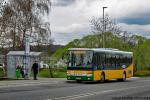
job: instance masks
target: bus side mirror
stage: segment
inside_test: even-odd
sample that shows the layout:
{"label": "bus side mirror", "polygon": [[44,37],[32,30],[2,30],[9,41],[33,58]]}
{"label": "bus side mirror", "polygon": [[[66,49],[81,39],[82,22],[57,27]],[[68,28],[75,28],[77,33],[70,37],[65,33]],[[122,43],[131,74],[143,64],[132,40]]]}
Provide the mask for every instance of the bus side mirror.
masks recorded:
{"label": "bus side mirror", "polygon": [[64,58],[64,53],[62,56],[62,61]]}
{"label": "bus side mirror", "polygon": [[62,59],[63,61],[66,53],[63,53],[62,55]]}
{"label": "bus side mirror", "polygon": [[63,59],[61,60],[64,60],[66,55],[67,57],[68,55],[68,53],[63,53],[61,58]]}

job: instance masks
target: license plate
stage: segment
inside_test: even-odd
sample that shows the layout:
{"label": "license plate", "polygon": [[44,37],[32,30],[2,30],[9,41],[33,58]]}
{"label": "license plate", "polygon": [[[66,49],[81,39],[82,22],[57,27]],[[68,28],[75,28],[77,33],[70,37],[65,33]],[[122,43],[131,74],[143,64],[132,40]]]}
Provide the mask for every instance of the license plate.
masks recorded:
{"label": "license plate", "polygon": [[75,78],[78,80],[79,80],[82,78],[80,77]]}

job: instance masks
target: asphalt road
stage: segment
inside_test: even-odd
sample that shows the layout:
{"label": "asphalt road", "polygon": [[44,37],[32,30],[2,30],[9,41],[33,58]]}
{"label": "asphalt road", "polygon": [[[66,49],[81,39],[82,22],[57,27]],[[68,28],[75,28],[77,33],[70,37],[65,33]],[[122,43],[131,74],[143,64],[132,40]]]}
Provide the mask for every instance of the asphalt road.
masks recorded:
{"label": "asphalt road", "polygon": [[135,78],[137,79],[132,78],[134,79],[129,79],[125,82],[110,81],[106,83],[91,82],[81,83],[77,83],[74,81],[68,81],[70,82],[62,81],[55,84],[51,84],[32,86],[14,87],[4,88],[0,88],[0,100],[150,100],[150,78]]}

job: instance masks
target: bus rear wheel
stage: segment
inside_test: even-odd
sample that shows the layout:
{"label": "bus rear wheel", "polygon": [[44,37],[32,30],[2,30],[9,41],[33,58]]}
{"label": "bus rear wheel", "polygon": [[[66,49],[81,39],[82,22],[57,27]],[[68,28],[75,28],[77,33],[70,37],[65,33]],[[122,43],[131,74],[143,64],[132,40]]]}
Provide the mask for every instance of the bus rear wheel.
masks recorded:
{"label": "bus rear wheel", "polygon": [[126,81],[126,75],[125,71],[122,75],[122,78],[120,79],[117,80],[123,82]]}
{"label": "bus rear wheel", "polygon": [[101,75],[100,82],[103,83],[105,82],[105,74],[103,72]]}

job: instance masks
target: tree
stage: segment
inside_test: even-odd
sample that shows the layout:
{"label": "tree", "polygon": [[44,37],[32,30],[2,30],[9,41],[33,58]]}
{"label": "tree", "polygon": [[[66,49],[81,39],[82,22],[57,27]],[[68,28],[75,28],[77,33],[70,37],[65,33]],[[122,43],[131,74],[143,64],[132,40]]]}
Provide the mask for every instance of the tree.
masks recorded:
{"label": "tree", "polygon": [[[114,36],[118,37],[122,39],[123,39],[124,43],[128,43],[130,45],[135,45],[133,46],[137,45],[137,40],[132,33],[125,31],[122,30],[121,27],[118,26],[115,20],[112,20],[107,14],[104,19],[104,20],[103,22],[103,18],[97,17],[92,17],[94,18],[90,21],[91,23],[91,25],[93,33],[99,34],[98,35],[97,40],[99,44],[99,47],[102,47],[102,41],[105,42],[105,43],[110,42],[112,42],[108,40],[110,40],[107,36],[106,38],[106,33],[110,33],[114,34]],[[104,36],[104,41],[103,41],[102,37]]]}
{"label": "tree", "polygon": [[[24,42],[25,36],[26,34],[30,36],[35,44],[39,43],[40,42],[42,44],[51,42],[50,41],[50,37],[51,33],[50,26],[49,22],[44,22],[43,17],[43,16],[47,17],[49,14],[51,7],[51,1],[49,0],[8,0],[8,1],[4,6],[2,12],[2,16],[0,16],[0,25],[0,30],[1,34],[0,35],[1,39],[0,41],[4,41],[0,43],[4,43],[6,44],[4,45],[8,47],[8,43],[7,43],[9,40],[9,46],[13,48],[14,51],[16,48],[17,47],[24,49]],[[3,44],[1,44],[2,47]],[[6,39],[7,37],[7,41]]]}
{"label": "tree", "polygon": [[103,21],[103,18],[95,17],[94,16],[90,22],[91,22],[91,25],[93,33],[95,33],[99,35],[97,38],[98,44],[99,42],[99,47],[102,47],[102,41],[103,39],[102,40],[103,34],[105,38],[104,39],[105,41],[103,42],[107,41],[105,34],[105,32],[109,32],[108,33],[110,32],[116,35],[119,35],[121,32],[120,28],[118,27],[115,21],[111,20],[111,19],[107,14],[104,19]]}

